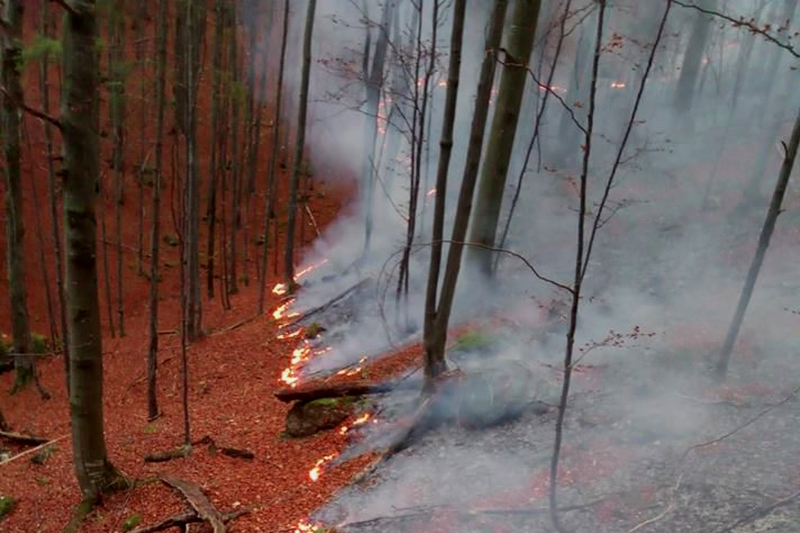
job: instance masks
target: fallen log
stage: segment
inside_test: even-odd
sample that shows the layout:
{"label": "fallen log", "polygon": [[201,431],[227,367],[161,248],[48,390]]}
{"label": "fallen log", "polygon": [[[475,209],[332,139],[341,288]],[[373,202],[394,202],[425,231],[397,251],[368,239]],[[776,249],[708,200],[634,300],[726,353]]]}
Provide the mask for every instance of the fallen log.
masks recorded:
{"label": "fallen log", "polygon": [[0,431],[0,437],[1,437],[16,443],[23,444],[37,445],[47,443],[48,439],[40,437],[32,436],[9,431]]}
{"label": "fallen log", "polygon": [[[397,389],[398,384],[389,382],[377,383],[361,380],[342,383],[312,383],[292,388],[285,388],[277,390],[273,395],[282,402],[303,401],[311,401],[326,398],[335,398],[347,396],[358,396],[387,393]],[[415,389],[420,386],[415,384]]]}
{"label": "fallen log", "polygon": [[[135,528],[129,531],[129,533],[151,533],[164,530],[173,527],[183,527],[191,523],[198,523],[204,520],[195,512],[190,512],[171,517],[158,523]],[[224,524],[249,513],[250,509],[245,508],[234,512],[224,513],[222,516]]]}
{"label": "fallen log", "polygon": [[212,527],[214,533],[226,533],[226,528],[223,516],[213,505],[203,493],[200,486],[178,478],[168,475],[162,475],[161,480],[166,484],[181,492],[187,501],[202,520],[209,523]]}
{"label": "fallen log", "polygon": [[145,456],[144,461],[149,463],[166,462],[175,459],[187,457],[191,452],[191,446],[183,446],[178,448],[172,449],[166,451],[153,453]]}

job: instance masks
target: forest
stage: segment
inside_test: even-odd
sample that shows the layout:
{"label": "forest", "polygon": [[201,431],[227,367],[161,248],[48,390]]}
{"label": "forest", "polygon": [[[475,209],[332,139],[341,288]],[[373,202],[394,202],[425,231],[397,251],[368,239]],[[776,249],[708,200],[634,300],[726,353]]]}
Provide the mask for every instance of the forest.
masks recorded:
{"label": "forest", "polygon": [[795,533],[800,516],[800,170],[800,0],[1,0],[0,5],[0,243],[6,275],[0,279],[0,533],[201,531],[293,533],[618,532]]}

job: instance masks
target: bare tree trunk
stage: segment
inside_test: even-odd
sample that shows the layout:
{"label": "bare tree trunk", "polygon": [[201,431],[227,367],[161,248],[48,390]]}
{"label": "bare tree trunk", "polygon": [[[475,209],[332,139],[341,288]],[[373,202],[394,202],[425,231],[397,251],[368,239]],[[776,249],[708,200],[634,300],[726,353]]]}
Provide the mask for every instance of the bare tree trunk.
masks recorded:
{"label": "bare tree trunk", "polygon": [[98,180],[99,195],[101,202],[101,214],[100,218],[101,224],[101,235],[103,258],[104,289],[106,302],[106,309],[109,325],[109,331],[112,338],[116,337],[116,333],[111,292],[111,286],[109,270],[108,251],[108,243],[106,227],[106,209],[107,201],[105,197],[105,190],[102,181],[102,176]]}
{"label": "bare tree trunk", "polygon": [[140,70],[139,75],[139,160],[137,177],[139,197],[138,220],[137,261],[137,275],[144,276],[144,239],[145,229],[144,225],[145,211],[145,192],[144,176],[146,171],[145,134],[146,114],[147,108],[144,104],[146,97],[146,85],[148,77],[145,58],[146,42],[144,38],[144,32],[146,24],[144,19],[147,15],[147,9],[146,0],[138,0],[135,16],[136,62]]}
{"label": "bare tree trunk", "polygon": [[751,297],[776,224],[777,218],[781,211],[781,206],[792,171],[800,142],[800,113],[798,113],[788,146],[784,145],[786,151],[783,163],[762,230],[760,235],[757,249],[750,266],[740,298],[722,348],[720,360],[716,368],[718,377],[724,378],[727,372],[730,358],[733,349]]}
{"label": "bare tree trunk", "polygon": [[[7,218],[6,223],[6,258],[7,262],[13,343],[12,349],[14,354],[25,354],[29,353],[30,331],[24,263],[24,225],[20,137],[21,139],[19,105],[24,101],[20,77],[24,4],[19,0],[10,0],[5,3],[2,14],[6,33],[3,37],[2,58],[2,82],[7,92],[2,99],[2,133],[4,137],[3,147],[5,159],[6,203]],[[33,376],[34,370],[32,359],[18,356],[15,360],[16,376],[13,388],[14,392],[25,386]]]}
{"label": "bare tree trunk", "polygon": [[125,82],[125,0],[116,0],[108,4],[109,14],[109,31],[111,35],[111,44],[108,57],[109,87],[109,110],[113,144],[112,157],[112,166],[115,177],[115,198],[114,205],[116,233],[115,237],[117,266],[117,324],[120,337],[125,337],[124,318],[124,260],[122,244],[122,224],[121,207],[124,202],[124,185],[125,175],[124,171],[125,121],[126,109]]}
{"label": "bare tree trunk", "polygon": [[390,28],[396,7],[396,1],[387,1],[384,5],[379,32],[371,65],[369,68],[369,51],[368,44],[365,49],[364,64],[365,69],[363,73],[365,79],[366,91],[364,145],[364,157],[361,188],[362,192],[362,208],[365,214],[365,238],[364,251],[369,250],[372,227],[372,220],[371,213],[373,196],[376,162],[374,158],[375,147],[378,135],[378,113],[381,90],[383,86],[384,76],[384,68],[389,41]]}
{"label": "bare tree trunk", "polygon": [[508,0],[495,0],[486,37],[484,55],[480,73],[463,178],[458,201],[452,234],[436,316],[426,343],[425,362],[425,390],[429,392],[433,390],[436,377],[446,369],[444,354],[448,325],[456,288],[464,244],[472,208],[472,200],[477,179],[483,145],[484,135],[498,55],[502,37],[504,19],[508,4]]}
{"label": "bare tree trunk", "polygon": [[223,0],[215,0],[215,27],[214,31],[212,65],[211,128],[212,133],[210,151],[209,184],[206,217],[208,226],[206,253],[207,257],[207,297],[210,299],[214,297],[214,270],[216,254],[215,242],[216,222],[216,206],[218,159],[220,155],[218,151],[219,140],[222,134],[220,130],[220,102],[222,55],[222,45],[225,22],[226,10]]}
{"label": "bare tree trunk", "polygon": [[[284,1],[280,58],[274,109],[274,117],[268,173],[268,188],[264,219],[264,242],[261,260],[261,282],[258,309],[259,314],[264,313],[264,302],[267,274],[267,258],[269,243],[270,221],[275,218],[274,208],[276,189],[276,166],[279,155],[278,150],[280,139],[280,131],[283,84],[285,68],[285,60],[288,36],[289,8],[289,0]],[[277,241],[275,241],[275,251],[277,256]]]}
{"label": "bare tree trunk", "polygon": [[175,27],[174,50],[174,70],[172,88],[174,103],[174,123],[178,132],[184,133],[186,129],[185,119],[186,120],[187,95],[186,76],[187,61],[186,56],[186,20],[188,9],[188,4],[194,0],[175,0],[175,6],[176,14]]}
{"label": "bare tree trunk", "polygon": [[535,38],[541,0],[518,0],[515,7],[506,42],[506,53],[493,118],[476,198],[475,210],[470,233],[469,241],[484,245],[489,248],[475,247],[467,250],[467,261],[473,261],[485,276],[492,276],[493,252],[489,249],[494,246],[508,171],[515,140],[521,105],[528,76],[528,66]]}
{"label": "bare tree trunk", "polygon": [[[685,112],[691,109],[701,63],[708,39],[711,23],[711,17],[701,13],[697,13],[684,57],[675,97],[675,106],[678,111]],[[701,0],[698,5],[706,10],[713,10],[716,5],[716,0]]]}
{"label": "bare tree trunk", "polygon": [[187,276],[187,340],[192,343],[199,338],[202,330],[199,264],[199,193],[200,179],[197,152],[197,80],[200,68],[199,33],[198,25],[204,21],[199,8],[195,3],[190,1],[188,5],[186,21],[186,79],[187,101],[185,121],[186,127],[186,166],[187,172],[186,189],[186,201],[184,205],[186,226],[184,230]]}
{"label": "bare tree trunk", "polygon": [[71,364],[70,400],[73,458],[76,475],[85,501],[96,502],[105,491],[119,485],[121,476],[108,459],[104,438],[102,340],[100,324],[96,259],[96,221],[94,201],[99,179],[99,111],[96,7],[93,0],[72,1],[65,19],[63,53],[65,84],[62,118],[65,160],[64,199],[66,246],[66,276]]}
{"label": "bare tree trunk", "polygon": [[158,322],[158,285],[160,278],[159,258],[160,246],[161,193],[163,170],[163,137],[165,108],[167,25],[167,9],[166,2],[160,2],[157,34],[157,96],[157,118],[155,152],[155,175],[152,202],[151,258],[150,269],[150,296],[149,305],[150,309],[148,355],[147,360],[147,380],[148,420],[153,420],[158,417],[157,382]]}
{"label": "bare tree trunk", "polygon": [[[48,181],[48,195],[54,245],[54,263],[55,279],[58,297],[65,375],[68,393],[69,392],[70,372],[70,361],[65,294],[63,276],[62,243],[58,220],[59,219],[55,184],[53,133],[51,123],[44,122],[45,140],[45,151],[47,163]],[[45,54],[39,66],[39,83],[43,112],[49,116],[51,110],[50,101],[48,76],[49,64],[49,54]],[[41,9],[41,32],[47,39],[50,35],[50,22],[48,5],[44,4]]]}
{"label": "bare tree trunk", "polygon": [[235,9],[232,5],[230,11],[230,26],[229,57],[231,69],[231,81],[229,89],[231,105],[231,149],[232,155],[231,204],[231,221],[230,252],[229,259],[230,263],[228,281],[230,294],[238,294],[237,255],[237,246],[238,232],[241,226],[241,148],[239,140],[239,129],[241,93],[238,89],[240,71],[238,63],[239,59],[237,33],[237,21]]}
{"label": "bare tree trunk", "polygon": [[440,342],[444,334],[436,329],[437,315],[437,297],[442,251],[447,181],[453,144],[453,136],[460,79],[460,73],[464,27],[467,0],[455,0],[453,8],[453,23],[450,44],[450,52],[447,87],[437,172],[431,252],[427,285],[425,308],[424,337],[425,354],[424,359],[424,370],[426,379],[431,380],[445,370],[444,349]]}
{"label": "bare tree trunk", "polygon": [[298,192],[304,148],[308,100],[308,93],[311,62],[311,48],[316,4],[316,0],[308,0],[308,6],[305,25],[303,51],[302,74],[297,124],[297,136],[290,185],[289,201],[286,234],[286,244],[284,260],[284,273],[286,284],[290,287],[294,284],[294,245],[296,214],[297,214]]}

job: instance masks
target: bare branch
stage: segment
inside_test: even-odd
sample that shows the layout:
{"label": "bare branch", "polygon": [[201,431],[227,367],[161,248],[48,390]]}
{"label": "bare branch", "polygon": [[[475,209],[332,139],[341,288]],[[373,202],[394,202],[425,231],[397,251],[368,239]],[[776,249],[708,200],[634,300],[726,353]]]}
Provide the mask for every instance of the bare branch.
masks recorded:
{"label": "bare branch", "polygon": [[60,130],[58,131],[63,131],[63,124],[56,118],[43,112],[28,106],[23,101],[18,101],[9,93],[5,87],[0,86],[0,92],[4,97],[8,99],[23,111],[37,118],[54,126]]}
{"label": "bare branch", "polygon": [[738,18],[717,11],[704,8],[695,4],[687,3],[681,0],[673,0],[674,3],[682,7],[693,9],[705,14],[720,18],[729,22],[735,27],[739,28],[742,27],[747,28],[751,33],[760,35],[770,42],[787,51],[795,57],[800,59],[800,54],[795,47],[788,43],[781,41],[773,35],[765,28],[759,27],[754,19],[747,20],[742,15]]}

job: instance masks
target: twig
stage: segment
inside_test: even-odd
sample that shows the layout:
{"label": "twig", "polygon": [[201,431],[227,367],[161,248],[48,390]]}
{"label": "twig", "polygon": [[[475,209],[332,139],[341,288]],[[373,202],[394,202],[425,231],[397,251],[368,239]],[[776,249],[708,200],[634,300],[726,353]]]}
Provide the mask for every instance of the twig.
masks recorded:
{"label": "twig", "polygon": [[310,208],[306,202],[304,202],[304,204],[305,210],[308,215],[313,227],[315,230],[317,237],[321,237],[321,233],[318,226],[314,216]]}
{"label": "twig", "polygon": [[669,495],[669,501],[665,509],[658,515],[639,524],[627,532],[633,533],[661,519],[674,508],[674,496],[680,486],[684,473],[683,469],[686,458],[692,451],[716,444],[732,436],[742,430],[748,427],[773,410],[785,404],[797,394],[800,390],[800,386],[794,389],[783,399],[779,402],[768,407],[758,413],[744,423],[716,438],[700,443],[691,446],[684,451],[681,456],[676,467],[678,473],[676,481]]}
{"label": "twig", "polygon": [[715,532],[716,533],[728,533],[734,530],[740,526],[764,516],[779,508],[789,504],[800,497],[800,491],[798,491],[786,497],[776,501],[769,505],[757,509],[727,526],[725,526]]}
{"label": "twig", "polygon": [[738,19],[720,12],[704,8],[694,4],[689,4],[679,0],[671,0],[676,4],[682,7],[694,9],[705,14],[714,16],[730,22],[736,27],[746,27],[751,33],[761,35],[768,41],[787,51],[795,57],[800,59],[800,54],[792,45],[779,40],[763,28],[759,28],[753,20],[747,20],[742,17]]}
{"label": "twig", "polygon": [[62,440],[68,437],[70,435],[64,435],[62,436],[33,448],[20,453],[5,460],[0,462],[0,466],[7,464],[18,459],[22,457],[36,452],[44,448]]}

